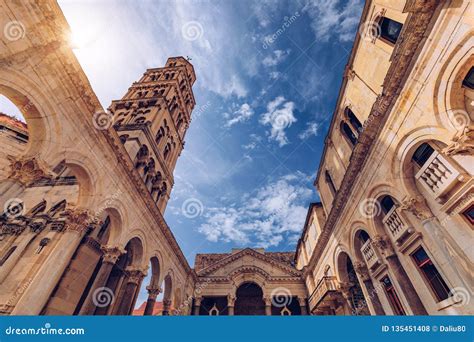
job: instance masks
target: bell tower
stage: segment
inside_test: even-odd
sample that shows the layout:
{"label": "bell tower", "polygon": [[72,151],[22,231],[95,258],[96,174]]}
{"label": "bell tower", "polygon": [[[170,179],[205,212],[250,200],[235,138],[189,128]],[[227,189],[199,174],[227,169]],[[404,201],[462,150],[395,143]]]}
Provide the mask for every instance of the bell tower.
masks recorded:
{"label": "bell tower", "polygon": [[113,117],[114,127],[149,191],[163,214],[174,182],[173,173],[177,160],[184,146],[184,138],[191,119],[191,113],[195,105],[195,101],[192,88],[196,78],[193,66],[188,60],[182,57],[173,57],[168,59],[165,66],[161,68],[148,69],[138,81],[133,83],[121,100],[113,100],[109,110]]}

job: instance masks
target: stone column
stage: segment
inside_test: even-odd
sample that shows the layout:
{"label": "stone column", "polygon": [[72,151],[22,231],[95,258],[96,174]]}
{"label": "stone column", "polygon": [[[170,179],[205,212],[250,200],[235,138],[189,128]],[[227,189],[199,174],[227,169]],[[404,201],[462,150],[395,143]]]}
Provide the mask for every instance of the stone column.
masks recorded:
{"label": "stone column", "polygon": [[426,232],[431,238],[434,241],[435,245],[431,252],[435,257],[439,252],[444,260],[443,260],[442,264],[449,263],[455,265],[452,269],[460,279],[466,289],[472,289],[471,281],[472,277],[469,261],[470,259],[466,253],[461,249],[459,245],[446,228],[434,215],[426,201],[422,196],[415,197],[417,198],[409,197],[402,202],[401,209],[409,212],[419,220],[420,220]]}
{"label": "stone column", "polygon": [[338,286],[337,287],[339,291],[344,299],[346,304],[349,309],[349,312],[353,315],[355,315],[355,309],[351,300],[352,299],[352,295],[350,291],[350,290],[353,285],[352,283],[346,282],[339,282]]}
{"label": "stone column", "polygon": [[384,236],[376,236],[374,240],[374,244],[381,252],[387,261],[391,272],[395,277],[395,279],[400,287],[404,296],[408,303],[414,315],[426,315],[428,314],[417,292],[400,262],[388,238]]}
{"label": "stone column", "polygon": [[305,298],[297,297],[298,302],[299,302],[301,313],[301,315],[308,315],[306,302]]}
{"label": "stone column", "polygon": [[153,312],[156,301],[156,299],[161,290],[160,288],[155,288],[148,286],[147,289],[148,293],[148,297],[144,313],[144,315],[153,315]]}
{"label": "stone column", "polygon": [[373,283],[370,277],[369,272],[364,262],[354,262],[353,266],[358,276],[363,282],[368,294],[368,298],[372,305],[375,315],[385,315],[385,312],[379,298],[378,294],[373,285]]}
{"label": "stone column", "polygon": [[171,307],[172,301],[168,299],[167,300],[163,300],[163,310],[162,315],[164,316],[168,316]]}
{"label": "stone column", "polygon": [[235,302],[236,298],[234,296],[230,295],[228,295],[227,298],[228,314],[229,316],[233,316],[234,314],[234,310]]}
{"label": "stone column", "polygon": [[272,298],[270,297],[264,297],[265,307],[265,315],[270,316],[272,315],[272,309],[271,311],[272,302]]}
{"label": "stone column", "polygon": [[196,316],[198,316],[200,311],[200,307],[202,299],[202,297],[196,297],[194,301],[194,310],[193,314]]}
{"label": "stone column", "polygon": [[[18,262],[25,249],[30,242],[35,237],[37,233],[29,230],[28,231],[25,236],[23,236],[21,241],[16,247],[15,251],[11,254],[7,260],[0,268],[0,285],[9,274],[13,268]],[[12,244],[9,248],[14,246]]]}
{"label": "stone column", "polygon": [[64,232],[54,248],[46,259],[41,267],[30,283],[28,287],[12,311],[12,315],[39,315],[44,306],[47,302],[75,252],[86,233],[89,226],[97,221],[85,210],[79,209],[69,209],[64,214],[68,218]]}
{"label": "stone column", "polygon": [[130,268],[126,270],[127,275],[126,284],[125,290],[123,294],[122,300],[117,311],[117,315],[128,315],[130,311],[133,304],[135,293],[142,279],[146,275],[143,270],[134,268]]}
{"label": "stone column", "polygon": [[102,264],[98,272],[86,298],[83,304],[79,313],[81,315],[93,315],[97,306],[98,302],[100,306],[104,304],[109,305],[112,303],[101,303],[100,297],[102,293],[109,292],[109,296],[111,291],[113,290],[105,288],[111,272],[116,262],[123,253],[125,253],[125,250],[119,247],[105,246],[101,248],[103,252],[102,260]]}

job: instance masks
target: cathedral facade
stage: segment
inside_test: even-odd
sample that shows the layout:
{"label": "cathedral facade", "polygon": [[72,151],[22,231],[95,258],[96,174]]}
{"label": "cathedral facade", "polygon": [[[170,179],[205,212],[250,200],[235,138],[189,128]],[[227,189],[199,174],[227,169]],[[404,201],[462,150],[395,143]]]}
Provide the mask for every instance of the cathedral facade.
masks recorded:
{"label": "cathedral facade", "polygon": [[315,182],[321,201],[310,205],[303,230],[295,252],[268,252],[262,249],[241,248],[220,254],[197,254],[193,269],[188,263],[163,216],[174,183],[173,174],[196,105],[192,89],[197,75],[190,61],[182,57],[169,57],[165,66],[146,70],[119,100],[113,101],[107,110],[103,110],[69,44],[68,25],[56,1],[12,2],[1,0],[0,22],[5,28],[0,55],[0,93],[13,102],[23,114],[26,124],[0,113],[0,206],[4,210],[0,220],[0,315],[127,315],[133,312],[141,285],[147,285],[148,299],[139,312],[145,315],[155,314],[159,295],[160,315],[400,315],[473,314],[473,205],[474,27],[474,11],[470,1],[399,0],[401,1],[367,0],[354,46],[346,70]]}

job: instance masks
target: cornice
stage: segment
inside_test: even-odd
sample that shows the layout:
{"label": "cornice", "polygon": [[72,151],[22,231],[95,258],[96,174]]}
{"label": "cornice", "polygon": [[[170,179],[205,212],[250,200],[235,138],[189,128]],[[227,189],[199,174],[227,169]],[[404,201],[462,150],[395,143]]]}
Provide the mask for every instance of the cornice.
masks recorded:
{"label": "cornice", "polygon": [[246,248],[236,253],[230,255],[203,269],[198,273],[197,273],[199,277],[208,275],[217,270],[247,255],[249,255],[264,262],[268,263],[294,276],[301,277],[301,272],[296,269],[286,265],[279,261],[273,258],[261,253],[257,252],[250,248]]}
{"label": "cornice", "polygon": [[378,96],[372,108],[363,130],[351,156],[350,161],[339,190],[336,195],[325,225],[308,264],[311,268],[315,267],[324,250],[347,203],[352,193],[353,186],[358,178],[362,173],[374,147],[374,143],[380,134],[388,117],[412,70],[416,57],[416,53],[422,49],[430,28],[429,26],[437,7],[435,0],[412,0],[409,8],[417,8],[423,4],[424,11],[414,11],[409,14],[391,58],[391,64],[384,80],[382,94]]}

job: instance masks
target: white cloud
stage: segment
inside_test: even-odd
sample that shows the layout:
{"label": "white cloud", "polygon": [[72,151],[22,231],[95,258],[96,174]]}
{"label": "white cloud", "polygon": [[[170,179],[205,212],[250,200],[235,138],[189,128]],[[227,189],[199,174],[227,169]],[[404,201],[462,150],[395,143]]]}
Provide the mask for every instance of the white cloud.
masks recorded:
{"label": "white cloud", "polygon": [[259,136],[255,134],[251,134],[250,137],[250,141],[248,144],[242,145],[243,148],[247,150],[254,150],[262,140],[263,139]]}
{"label": "white cloud", "polygon": [[241,122],[247,121],[254,113],[253,109],[252,109],[248,103],[243,103],[240,108],[234,112],[232,118],[226,122],[226,127],[230,127],[235,124]]}
{"label": "white cloud", "polygon": [[287,50],[274,50],[272,55],[268,56],[263,59],[262,64],[267,67],[275,66],[282,62],[289,54],[291,50],[289,49]]}
{"label": "white cloud", "polygon": [[297,136],[302,140],[304,140],[312,136],[317,136],[319,127],[319,123],[315,122],[308,122],[307,125],[306,129]]}
{"label": "white cloud", "polygon": [[359,0],[350,0],[345,4],[341,4],[339,0],[332,1],[322,0],[307,0],[303,11],[307,13],[311,19],[311,26],[316,35],[316,37],[322,41],[327,41],[331,38],[335,38],[343,42],[345,42],[353,40],[355,36],[355,31],[358,24],[362,7],[362,2]]}
{"label": "white cloud", "polygon": [[297,121],[294,115],[295,104],[290,101],[286,101],[283,96],[279,96],[276,98],[267,105],[267,112],[262,115],[260,119],[260,123],[264,125],[271,125],[271,130],[269,136],[270,140],[278,141],[280,147],[281,147],[289,143],[286,135],[285,130],[287,128]]}
{"label": "white cloud", "polygon": [[198,231],[206,236],[207,240],[214,242],[229,242],[241,245],[247,245],[251,243],[259,247],[277,246],[283,241],[295,241],[303,226],[307,211],[306,202],[310,199],[312,192],[306,185],[308,176],[300,172],[296,172],[285,176],[256,190],[256,194],[247,194],[240,205],[217,207],[207,209],[205,214],[206,222],[199,227]]}

